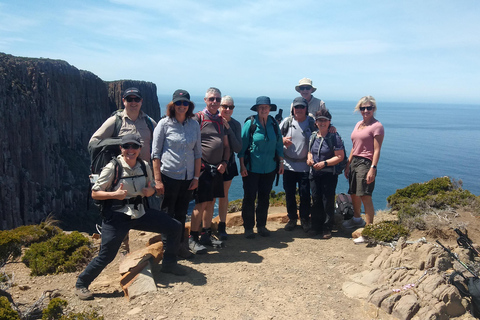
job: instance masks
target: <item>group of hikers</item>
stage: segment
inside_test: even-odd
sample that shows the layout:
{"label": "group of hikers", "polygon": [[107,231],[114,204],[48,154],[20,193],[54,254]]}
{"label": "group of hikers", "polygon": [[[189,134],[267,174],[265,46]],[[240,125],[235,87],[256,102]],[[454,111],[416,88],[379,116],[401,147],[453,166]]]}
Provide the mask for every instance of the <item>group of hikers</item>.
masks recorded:
{"label": "group of hikers", "polygon": [[[92,185],[92,198],[102,203],[101,247],[99,253],[77,278],[75,294],[82,300],[94,299],[88,286],[114,258],[122,245],[128,253],[128,231],[132,229],[161,233],[165,248],[161,271],[180,276],[188,272],[176,262],[180,258],[189,258],[193,255],[206,253],[209,247],[220,247],[227,238],[226,221],[229,189],[233,178],[241,174],[244,192],[242,214],[245,238],[268,237],[271,233],[266,227],[270,193],[276,176],[282,175],[289,221],[285,226],[286,231],[295,230],[299,219],[301,228],[311,237],[330,240],[332,234],[336,187],[339,174],[343,172],[349,183],[349,189],[354,209],[354,217],[342,223],[345,228],[358,228],[373,223],[374,213],[372,198],[384,131],[382,124],[373,117],[377,108],[375,99],[369,95],[361,98],[354,109],[363,115],[351,134],[353,146],[348,157],[341,137],[331,123],[332,117],[324,102],[312,95],[316,90],[309,78],[302,78],[294,89],[301,95],[294,99],[290,107],[290,114],[284,119],[276,119],[269,114],[277,109],[268,96],[259,96],[251,110],[257,113],[246,119],[243,125],[232,117],[235,106],[233,98],[227,95],[222,97],[220,90],[211,86],[203,97],[206,105],[202,111],[194,113],[195,106],[186,90],[176,90],[166,108],[166,115],[157,123],[141,110],[143,99],[139,88],[129,88],[124,91],[122,101],[125,108],[108,118],[92,136],[89,145],[117,136],[120,153],[104,166]],[[189,204],[193,198],[196,202],[191,216],[190,235],[185,237],[185,225]],[[217,197],[219,220],[217,234],[212,234],[212,220]],[[360,217],[362,202],[365,210],[365,221]],[[299,206],[296,199],[297,188],[300,200]],[[234,156],[238,155],[239,169]],[[161,204],[158,196],[164,196]]]}

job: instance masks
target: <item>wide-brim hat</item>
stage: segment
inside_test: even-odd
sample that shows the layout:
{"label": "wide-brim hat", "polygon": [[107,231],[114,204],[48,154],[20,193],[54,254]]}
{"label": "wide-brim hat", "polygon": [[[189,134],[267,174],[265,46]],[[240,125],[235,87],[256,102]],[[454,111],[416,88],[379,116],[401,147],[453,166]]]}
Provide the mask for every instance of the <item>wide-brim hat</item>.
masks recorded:
{"label": "wide-brim hat", "polygon": [[261,96],[256,99],[256,104],[251,107],[251,110],[257,112],[257,109],[259,105],[269,105],[270,107],[270,111],[275,111],[277,110],[277,106],[274,104],[272,104],[270,98],[266,96]]}
{"label": "wide-brim hat", "polygon": [[132,143],[142,146],[141,136],[138,134],[127,134],[123,136],[122,137],[121,142],[122,146],[123,144]]}
{"label": "wide-brim hat", "polygon": [[181,89],[177,89],[173,94],[172,98],[172,102],[174,103],[178,101],[189,101],[190,103],[190,97],[189,93],[185,90]]}
{"label": "wide-brim hat", "polygon": [[123,98],[125,98],[129,96],[135,96],[142,99],[142,97],[141,93],[139,89],[134,87],[130,87],[132,88],[129,88],[124,91]]}
{"label": "wide-brim hat", "polygon": [[311,86],[312,88],[312,93],[313,93],[318,89],[312,85],[312,80],[308,78],[304,78],[300,80],[298,85],[294,87],[297,92],[301,92],[300,91],[299,87],[302,86]]}

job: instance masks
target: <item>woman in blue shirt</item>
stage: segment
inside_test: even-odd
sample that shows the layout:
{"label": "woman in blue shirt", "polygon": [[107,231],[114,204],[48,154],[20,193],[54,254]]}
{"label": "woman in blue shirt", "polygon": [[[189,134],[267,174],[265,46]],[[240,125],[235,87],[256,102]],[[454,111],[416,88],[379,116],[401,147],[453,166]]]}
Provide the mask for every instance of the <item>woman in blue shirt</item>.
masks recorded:
{"label": "woman in blue shirt", "polygon": [[[172,100],[167,106],[167,117],[160,120],[154,131],[153,136],[152,154],[156,193],[165,196],[161,207],[170,215],[182,223],[184,231],[189,202],[191,201],[193,190],[197,188],[201,165],[201,158],[202,154],[200,128],[198,122],[192,119],[193,115],[194,103],[190,101],[190,96],[187,91],[179,89],[174,92]],[[187,258],[191,256],[188,246],[188,242],[182,238],[178,256]],[[207,252],[205,248],[196,252],[201,253]]]}
{"label": "woman in blue shirt", "polygon": [[258,201],[256,211],[256,219],[257,231],[259,235],[265,237],[270,235],[270,231],[265,228],[267,219],[269,203],[269,196],[272,188],[276,173],[283,174],[283,143],[277,121],[273,117],[269,116],[270,111],[276,111],[277,107],[275,104],[271,104],[270,98],[265,96],[261,96],[256,99],[256,104],[250,109],[258,114],[246,121],[242,130],[242,149],[238,155],[240,162],[241,175],[243,179],[243,183],[244,195],[242,209],[242,216],[244,223],[245,233],[245,237],[250,239],[255,237],[253,230],[255,223],[255,202],[258,193]]}

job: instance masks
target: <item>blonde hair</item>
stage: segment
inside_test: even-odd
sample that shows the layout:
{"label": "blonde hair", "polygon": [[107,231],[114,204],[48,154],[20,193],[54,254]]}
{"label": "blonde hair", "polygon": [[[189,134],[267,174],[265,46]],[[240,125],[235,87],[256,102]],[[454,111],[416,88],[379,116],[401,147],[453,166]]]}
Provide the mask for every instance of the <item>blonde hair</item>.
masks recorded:
{"label": "blonde hair", "polygon": [[359,112],[360,110],[359,108],[365,103],[369,102],[372,104],[373,108],[373,112],[375,112],[377,109],[376,101],[374,97],[370,96],[363,96],[358,102],[354,110],[354,112]]}

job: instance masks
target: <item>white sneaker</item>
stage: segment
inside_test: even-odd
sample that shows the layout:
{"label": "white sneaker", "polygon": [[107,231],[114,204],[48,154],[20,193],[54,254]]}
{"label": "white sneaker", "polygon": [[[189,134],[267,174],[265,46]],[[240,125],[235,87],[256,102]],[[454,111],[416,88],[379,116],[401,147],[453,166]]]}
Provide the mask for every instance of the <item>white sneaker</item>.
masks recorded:
{"label": "white sneaker", "polygon": [[357,219],[353,218],[348,220],[347,220],[342,223],[343,228],[348,229],[360,228],[364,227],[366,223],[365,222],[361,217],[359,221],[354,221]]}
{"label": "white sneaker", "polygon": [[193,237],[189,237],[188,242],[189,240],[189,248],[192,252],[194,254],[203,254],[207,253],[207,248],[198,242],[193,239]]}
{"label": "white sneaker", "polygon": [[359,244],[367,242],[366,241],[366,239],[362,236],[359,237],[354,239],[353,238],[353,242],[356,244]]}

